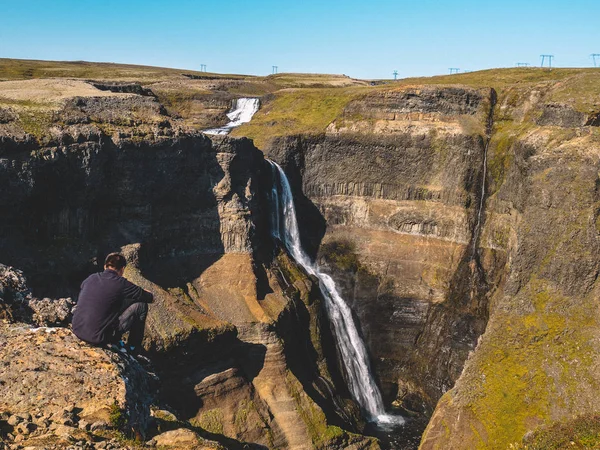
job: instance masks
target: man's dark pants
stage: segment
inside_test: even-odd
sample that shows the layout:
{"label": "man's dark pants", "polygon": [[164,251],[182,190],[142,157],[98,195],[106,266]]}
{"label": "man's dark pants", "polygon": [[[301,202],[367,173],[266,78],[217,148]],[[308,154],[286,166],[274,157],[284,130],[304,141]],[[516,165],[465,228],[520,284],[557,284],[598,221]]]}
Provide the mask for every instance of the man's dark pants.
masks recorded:
{"label": "man's dark pants", "polygon": [[144,334],[144,330],[148,309],[148,304],[144,302],[135,302],[135,300],[130,299],[126,299],[121,313],[118,318],[116,334],[116,340],[118,341],[125,332],[129,331],[129,335],[127,345],[138,349],[141,348],[142,341]]}

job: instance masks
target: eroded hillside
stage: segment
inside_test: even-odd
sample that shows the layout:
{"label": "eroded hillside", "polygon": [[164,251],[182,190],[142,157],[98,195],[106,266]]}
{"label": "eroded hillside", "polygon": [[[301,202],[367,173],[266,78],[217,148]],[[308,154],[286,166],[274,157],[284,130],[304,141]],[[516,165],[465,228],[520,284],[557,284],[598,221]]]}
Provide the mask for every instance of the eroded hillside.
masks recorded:
{"label": "eroded hillside", "polygon": [[[434,78],[368,83],[341,76],[291,75],[244,77],[130,66],[0,60],[0,109],[0,180],[3,214],[0,262],[23,269],[36,296],[75,296],[80,279],[97,268],[98,257],[122,246],[131,263],[128,275],[160,299],[151,310],[147,347],[155,353],[165,386],[156,401],[168,402],[186,423],[229,446],[244,443],[277,448],[364,448],[377,444],[351,433],[363,430],[356,406],[348,397],[316,286],[270,237],[268,191],[273,181],[259,149],[284,167],[292,184],[304,248],[333,276],[354,311],[388,406],[432,419],[422,441],[421,448],[500,448],[520,443],[529,431],[552,429],[581,415],[584,425],[599,412],[594,398],[599,386],[598,315],[599,228],[600,72],[596,70],[505,69]],[[243,96],[261,97],[261,108],[251,122],[232,133],[255,140],[209,139],[196,130],[224,124],[233,99]]]}

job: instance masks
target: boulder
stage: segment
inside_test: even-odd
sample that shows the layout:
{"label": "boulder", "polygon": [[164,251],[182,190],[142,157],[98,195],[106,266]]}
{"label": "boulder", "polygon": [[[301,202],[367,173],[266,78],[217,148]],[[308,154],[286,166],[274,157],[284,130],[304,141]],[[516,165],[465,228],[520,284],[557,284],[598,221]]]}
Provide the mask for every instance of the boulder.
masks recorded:
{"label": "boulder", "polygon": [[149,444],[162,448],[177,449],[194,449],[198,450],[205,449],[222,449],[223,447],[216,443],[202,439],[198,434],[188,429],[180,428],[179,429],[168,431],[154,437]]}
{"label": "boulder", "polygon": [[32,319],[33,323],[38,326],[56,326],[67,325],[71,320],[74,303],[71,298],[62,298],[56,299],[45,298],[41,299],[33,298],[27,302],[29,307],[33,312]]}
{"label": "boulder", "polygon": [[104,349],[87,345],[74,336],[67,328],[30,328],[22,326],[0,325],[0,410],[9,411],[14,415],[8,421],[18,423],[31,421],[31,412],[54,412],[50,418],[54,425],[76,427],[77,421],[84,420],[95,425],[100,421],[111,424],[122,423],[144,435],[150,419],[150,405],[152,398],[149,387],[149,376],[134,358]]}

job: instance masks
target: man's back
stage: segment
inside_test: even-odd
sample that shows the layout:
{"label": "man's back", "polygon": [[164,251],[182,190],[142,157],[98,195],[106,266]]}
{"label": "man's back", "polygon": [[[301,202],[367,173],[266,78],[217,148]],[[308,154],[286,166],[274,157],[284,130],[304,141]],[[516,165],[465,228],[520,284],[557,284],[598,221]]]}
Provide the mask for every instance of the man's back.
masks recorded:
{"label": "man's back", "polygon": [[[108,342],[112,337],[116,324],[116,320],[126,304],[125,299],[139,300],[148,302],[152,300],[152,296],[141,288],[128,281],[113,270],[108,269],[103,272],[94,274],[83,281],[72,323],[75,335],[87,342],[93,344],[102,344]],[[149,295],[149,299],[144,298]]]}

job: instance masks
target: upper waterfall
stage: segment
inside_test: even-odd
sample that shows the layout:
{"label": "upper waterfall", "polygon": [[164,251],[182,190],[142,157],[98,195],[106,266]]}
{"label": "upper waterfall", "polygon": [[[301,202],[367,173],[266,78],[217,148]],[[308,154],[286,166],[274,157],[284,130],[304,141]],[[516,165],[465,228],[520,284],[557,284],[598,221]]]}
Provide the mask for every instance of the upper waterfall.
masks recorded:
{"label": "upper waterfall", "polygon": [[319,279],[320,289],[325,300],[326,311],[333,326],[336,344],[344,365],[350,390],[354,398],[367,414],[370,420],[380,423],[391,423],[400,424],[404,423],[403,417],[386,414],[381,394],[375,382],[371,372],[367,351],[352,317],[352,311],[340,295],[333,279],[328,275],[319,271],[319,267],[312,263],[302,248],[291,189],[286,176],[280,166],[273,162],[269,161],[272,166],[274,179],[274,186],[271,192],[273,208],[272,214],[272,235],[282,240],[291,255],[309,274],[314,275]]}
{"label": "upper waterfall", "polygon": [[228,134],[232,129],[250,121],[259,108],[260,102],[258,98],[240,98],[236,100],[235,105],[229,113],[226,114],[230,121],[229,123],[222,127],[203,130],[204,134],[224,135]]}

